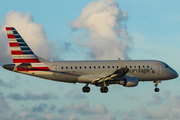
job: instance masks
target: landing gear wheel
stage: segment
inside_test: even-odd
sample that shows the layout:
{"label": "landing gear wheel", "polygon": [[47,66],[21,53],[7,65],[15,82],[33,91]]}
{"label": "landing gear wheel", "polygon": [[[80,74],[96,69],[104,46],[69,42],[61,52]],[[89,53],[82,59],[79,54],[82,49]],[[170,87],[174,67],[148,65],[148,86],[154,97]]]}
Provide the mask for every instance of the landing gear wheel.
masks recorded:
{"label": "landing gear wheel", "polygon": [[107,93],[108,91],[108,87],[104,87],[104,92]]}
{"label": "landing gear wheel", "polygon": [[86,93],[90,92],[90,87],[86,86],[82,88],[82,91]]}
{"label": "landing gear wheel", "polygon": [[161,83],[161,81],[154,81],[155,85],[155,89],[154,90],[155,92],[159,92],[160,90],[158,87],[157,89],[158,83]]}
{"label": "landing gear wheel", "polygon": [[154,90],[155,92],[159,92],[161,90],[159,88],[155,88]]}
{"label": "landing gear wheel", "polygon": [[103,87],[100,88],[101,93],[104,93]]}
{"label": "landing gear wheel", "polygon": [[101,87],[100,90],[102,93],[107,93],[108,91],[108,87]]}
{"label": "landing gear wheel", "polygon": [[86,87],[86,91],[87,93],[90,92],[90,87]]}

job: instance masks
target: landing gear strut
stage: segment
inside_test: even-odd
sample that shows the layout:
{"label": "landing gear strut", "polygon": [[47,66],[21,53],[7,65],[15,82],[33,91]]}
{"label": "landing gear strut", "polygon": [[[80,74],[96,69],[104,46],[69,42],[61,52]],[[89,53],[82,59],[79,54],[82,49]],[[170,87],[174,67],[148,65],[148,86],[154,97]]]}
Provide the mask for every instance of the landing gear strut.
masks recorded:
{"label": "landing gear strut", "polygon": [[101,93],[107,93],[108,92],[108,88],[105,83],[104,81],[103,85],[104,84],[100,89]]}
{"label": "landing gear strut", "polygon": [[160,90],[161,89],[157,88],[158,84],[158,81],[154,81],[155,85],[155,89],[154,90],[155,92],[159,92]]}
{"label": "landing gear strut", "polygon": [[86,93],[90,92],[90,87],[88,87],[88,84],[90,83],[86,84],[87,85],[83,87],[82,90],[85,94]]}

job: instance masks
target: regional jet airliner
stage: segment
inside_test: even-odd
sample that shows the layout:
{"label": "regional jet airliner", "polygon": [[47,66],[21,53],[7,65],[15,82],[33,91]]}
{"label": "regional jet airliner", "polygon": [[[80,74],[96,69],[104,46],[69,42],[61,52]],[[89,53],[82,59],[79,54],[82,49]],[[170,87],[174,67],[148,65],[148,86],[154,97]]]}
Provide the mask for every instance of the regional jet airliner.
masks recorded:
{"label": "regional jet airliner", "polygon": [[125,87],[133,87],[137,86],[140,81],[152,81],[155,83],[155,87],[154,91],[159,93],[159,89],[157,86],[161,81],[173,79],[178,77],[178,73],[165,63],[160,61],[152,60],[121,60],[119,57],[119,60],[109,60],[87,61],[62,61],[56,62],[48,61],[34,54],[34,53],[26,43],[14,27],[6,27],[7,35],[13,61],[13,64],[7,64],[3,65],[3,69],[4,68],[11,71],[25,74],[42,78],[46,79],[60,82],[77,83],[83,83],[86,85],[82,89],[82,91],[87,93],[90,92],[90,87],[87,85],[91,84],[100,87],[100,91],[107,94],[109,85],[117,84],[121,85]]}

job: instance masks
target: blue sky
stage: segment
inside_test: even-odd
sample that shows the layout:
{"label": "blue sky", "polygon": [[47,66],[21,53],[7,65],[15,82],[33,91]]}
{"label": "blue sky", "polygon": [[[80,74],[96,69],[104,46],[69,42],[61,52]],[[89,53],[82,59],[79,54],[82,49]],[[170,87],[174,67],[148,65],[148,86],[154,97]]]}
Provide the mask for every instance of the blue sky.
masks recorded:
{"label": "blue sky", "polygon": [[[91,86],[91,92],[88,94],[84,94],[81,90],[84,85],[82,84],[73,84],[51,81],[33,77],[15,73],[0,68],[1,75],[0,80],[0,117],[3,119],[19,120],[24,119],[41,120],[55,120],[59,119],[64,120],[102,119],[109,120],[117,120],[121,119],[128,120],[133,119],[137,120],[142,119],[179,119],[180,107],[180,97],[179,78],[169,81],[164,81],[159,84],[160,92],[158,93],[154,93],[154,87],[152,82],[140,82],[137,87],[127,88],[117,85],[109,86],[110,91],[106,94],[100,94],[99,87]],[[20,0],[14,1],[5,0],[7,1],[1,1],[0,8],[0,33],[1,37],[0,54],[1,56],[0,61],[3,65],[6,62],[12,62],[5,32],[4,26],[15,21],[19,32],[26,38],[30,45],[37,54],[47,59],[59,60],[87,60],[108,58],[111,54],[102,54],[105,56],[99,57],[94,55],[91,43],[88,43],[88,40],[95,42],[93,40],[87,24],[81,18],[82,24],[78,25],[78,18],[85,9],[93,0],[72,0],[60,1],[56,0],[52,1],[47,1],[41,0],[37,1],[33,0],[29,1]],[[121,55],[112,56],[113,59],[125,56],[126,59],[144,60],[147,59],[160,60],[165,62],[180,73],[179,62],[180,58],[178,54],[180,51],[179,45],[180,33],[180,9],[179,7],[180,1],[176,0],[171,1],[165,0],[154,0],[150,1],[142,0],[125,0],[127,1],[119,0],[113,2],[118,5],[120,10],[127,14],[123,19],[118,22],[118,27],[125,29],[128,42],[126,47],[130,46],[127,52],[123,49],[123,53],[119,52]],[[34,35],[36,30],[42,35],[36,40],[27,35]],[[95,49],[98,50],[102,49],[101,44]],[[23,27],[24,24],[23,21],[27,21],[28,25]],[[53,55],[48,55],[48,50],[54,53]],[[76,41],[75,38],[80,39],[85,41]],[[15,13],[18,17],[14,18],[12,17]],[[39,40],[43,45],[37,44]],[[92,53],[95,57],[89,55],[88,53]],[[87,10],[94,10],[91,7]],[[98,18],[95,23],[99,22]],[[22,19],[22,22],[17,21]],[[112,50],[115,50],[109,46]]]}

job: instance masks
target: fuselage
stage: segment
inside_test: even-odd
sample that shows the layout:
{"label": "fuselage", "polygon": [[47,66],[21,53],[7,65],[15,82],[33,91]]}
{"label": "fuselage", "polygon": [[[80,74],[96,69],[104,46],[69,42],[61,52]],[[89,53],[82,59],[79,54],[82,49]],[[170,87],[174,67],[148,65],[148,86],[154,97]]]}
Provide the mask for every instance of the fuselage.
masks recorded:
{"label": "fuselage", "polygon": [[[71,61],[51,62],[42,62],[52,71],[35,71],[31,70],[23,71],[18,71],[21,73],[39,77],[43,78],[57,81],[74,83],[78,82],[83,83],[89,83],[95,78],[99,76],[97,75],[106,75],[110,73],[112,73],[121,67],[118,60],[107,60],[109,61],[103,60],[105,61]],[[178,76],[177,72],[170,67],[166,64],[164,62],[152,60],[124,60],[123,62],[126,68],[130,68],[127,74],[125,75],[130,76],[132,76],[137,77],[139,81],[160,81],[172,79],[177,77]],[[88,75],[91,77],[85,78],[83,80],[82,76],[85,76],[83,75],[88,76]],[[16,69],[12,70],[16,72]]]}

